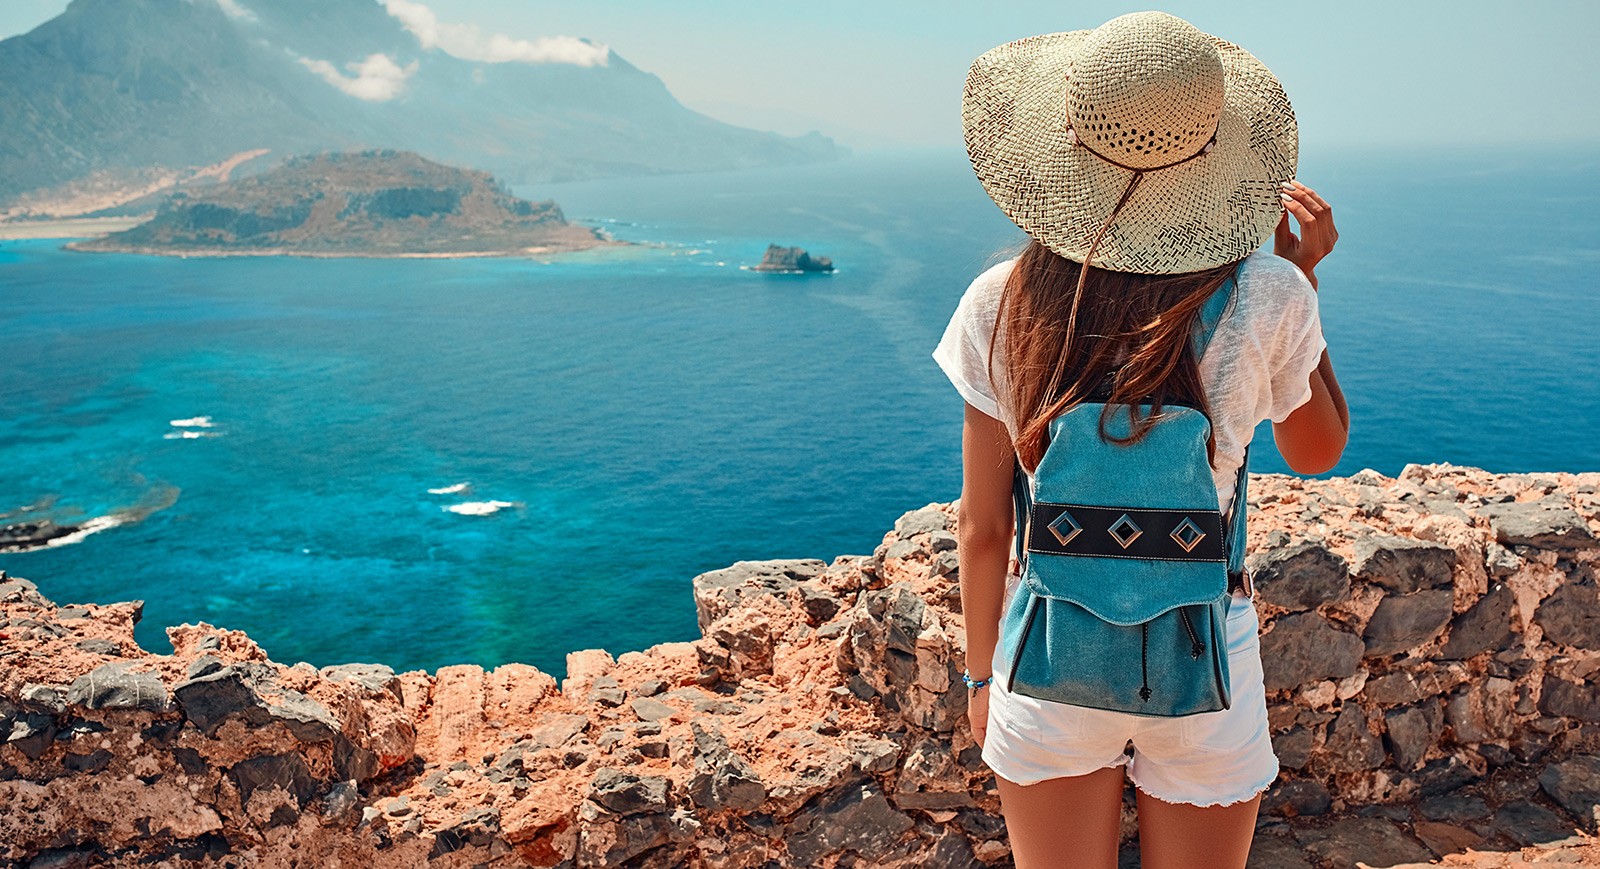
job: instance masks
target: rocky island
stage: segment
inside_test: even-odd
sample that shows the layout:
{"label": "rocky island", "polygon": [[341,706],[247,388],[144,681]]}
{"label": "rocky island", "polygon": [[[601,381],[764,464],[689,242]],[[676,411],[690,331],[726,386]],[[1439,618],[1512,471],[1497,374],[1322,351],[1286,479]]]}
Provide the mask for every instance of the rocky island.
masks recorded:
{"label": "rocky island", "polygon": [[[23,866],[707,867],[713,869],[792,867],[1006,867],[1012,863],[995,783],[967,726],[955,506],[936,503],[904,514],[871,555],[739,563],[692,580],[701,636],[614,655],[599,648],[570,652],[562,681],[522,663],[397,672],[380,664],[282,665],[243,633],[201,623],[168,628],[172,654],[151,654],[132,640],[142,602],[57,605],[23,578],[0,578],[0,864]],[[1264,799],[1250,866],[1260,869],[1600,866],[1596,827],[1600,788],[1600,473],[1498,474],[1451,465],[1409,465],[1395,479],[1370,471],[1328,480],[1252,474],[1248,566],[1256,579],[1272,738],[1282,771]],[[1125,854],[1133,853],[1131,795],[1124,814]]]}
{"label": "rocky island", "polygon": [[826,257],[814,257],[800,247],[785,247],[774,244],[768,247],[761,262],[755,266],[749,268],[754,271],[783,274],[828,273],[835,271],[832,261]]}
{"label": "rocky island", "polygon": [[597,230],[569,223],[554,201],[532,202],[515,197],[487,173],[446,166],[406,151],[378,150],[297,157],[259,175],[173,194],[149,221],[124,231],[68,245],[75,250],[188,256],[279,255],[338,257],[439,257],[535,255],[580,250],[613,243]]}

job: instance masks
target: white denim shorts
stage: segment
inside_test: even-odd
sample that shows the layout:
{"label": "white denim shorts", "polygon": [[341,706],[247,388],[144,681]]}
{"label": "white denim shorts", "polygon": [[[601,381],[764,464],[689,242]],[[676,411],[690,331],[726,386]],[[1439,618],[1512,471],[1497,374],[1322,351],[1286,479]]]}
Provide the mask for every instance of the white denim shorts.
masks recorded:
{"label": "white denim shorts", "polygon": [[[1231,600],[1227,620],[1231,708],[1169,719],[1089,708],[1007,693],[997,644],[994,679],[989,686],[989,722],[981,757],[996,775],[1022,786],[1052,778],[1081,775],[1126,764],[1129,777],[1140,791],[1165,802],[1209,806],[1242,802],[1265,790],[1276,778],[1280,767],[1270,740],[1259,641],[1259,618],[1251,598],[1236,594]],[[1017,576],[1008,577],[1007,600],[1014,591]]]}

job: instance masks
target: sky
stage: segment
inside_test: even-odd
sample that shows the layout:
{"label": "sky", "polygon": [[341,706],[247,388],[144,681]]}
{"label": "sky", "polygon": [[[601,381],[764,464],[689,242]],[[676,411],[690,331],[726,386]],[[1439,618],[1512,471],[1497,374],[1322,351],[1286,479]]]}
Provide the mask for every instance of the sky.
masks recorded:
{"label": "sky", "polygon": [[[794,135],[816,129],[854,147],[960,147],[960,91],[970,60],[997,44],[1037,33],[1091,28],[1118,14],[1152,7],[1141,3],[941,0],[808,0],[804,3],[730,0],[424,0],[443,23],[467,24],[522,40],[574,35],[604,43],[630,62],[659,76],[684,104],[725,121]],[[1279,76],[1296,111],[1304,147],[1413,148],[1600,144],[1600,70],[1591,41],[1600,29],[1600,0],[1453,0],[1344,0],[1331,4],[1252,0],[1171,0],[1160,7],[1252,52]],[[26,31],[63,10],[68,0],[0,0],[0,38]]]}

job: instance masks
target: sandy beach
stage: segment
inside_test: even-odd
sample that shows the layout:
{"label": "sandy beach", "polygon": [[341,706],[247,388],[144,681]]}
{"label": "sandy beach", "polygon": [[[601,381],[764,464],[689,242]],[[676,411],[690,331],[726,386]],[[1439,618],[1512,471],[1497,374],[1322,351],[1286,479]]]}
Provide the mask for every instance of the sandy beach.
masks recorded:
{"label": "sandy beach", "polygon": [[78,239],[102,236],[132,228],[147,220],[148,216],[130,217],[78,218],[20,221],[0,221],[0,240],[47,239]]}

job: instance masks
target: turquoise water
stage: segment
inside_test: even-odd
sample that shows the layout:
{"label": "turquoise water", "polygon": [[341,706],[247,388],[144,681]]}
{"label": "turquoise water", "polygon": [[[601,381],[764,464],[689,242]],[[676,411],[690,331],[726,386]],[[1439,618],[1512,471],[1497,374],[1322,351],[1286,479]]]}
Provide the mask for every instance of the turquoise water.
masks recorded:
{"label": "turquoise water", "polygon": [[[66,546],[0,556],[0,568],[34,580],[57,602],[145,599],[147,615],[135,634],[146,649],[169,651],[162,627],[197,619],[248,632],[281,662],[385,661],[401,669],[524,661],[563,676],[566,651],[601,646],[615,653],[697,636],[689,578],[739,559],[869,553],[899,513],[959,493],[959,399],[928,356],[966,282],[1019,234],[983,196],[959,152],[863,156],[816,167],[521,188],[649,247],[553,260],[196,260],[70,253],[57,242],[0,242],[0,514],[27,506],[63,522],[113,514],[130,520]],[[1341,474],[1369,467],[1394,475],[1408,462],[1448,461],[1504,471],[1600,469],[1600,356],[1596,161],[1588,155],[1500,154],[1421,160],[1399,155],[1307,155],[1301,175],[1335,202],[1341,248],[1320,271],[1325,331],[1355,419]],[[833,276],[766,276],[740,270],[771,242],[802,245],[840,263]],[[1254,471],[1286,471],[1263,427],[1252,460]],[[202,416],[213,426],[172,426]]]}

